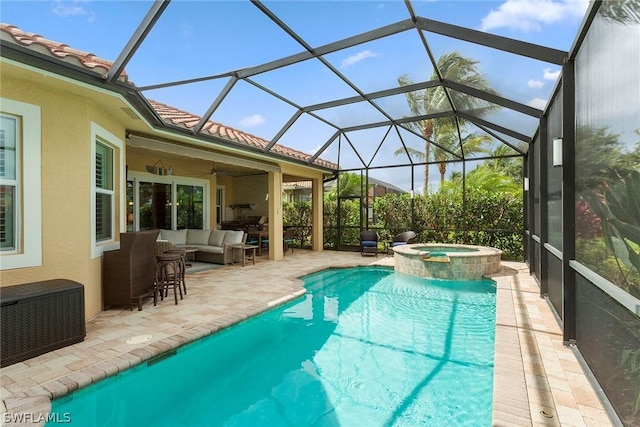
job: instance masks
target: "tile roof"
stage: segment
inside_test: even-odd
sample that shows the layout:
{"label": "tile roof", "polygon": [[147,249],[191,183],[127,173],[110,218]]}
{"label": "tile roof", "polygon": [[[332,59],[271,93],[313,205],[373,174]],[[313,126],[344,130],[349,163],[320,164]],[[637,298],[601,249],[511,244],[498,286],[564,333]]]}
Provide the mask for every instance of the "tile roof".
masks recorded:
{"label": "tile roof", "polygon": [[[50,56],[76,66],[79,66],[101,74],[105,74],[111,66],[112,62],[98,57],[94,54],[74,49],[65,44],[47,39],[35,33],[28,33],[23,31],[17,27],[9,24],[0,23],[0,36],[2,40],[10,41],[28,48],[31,50]],[[126,73],[122,73],[119,79],[124,82],[128,82]]]}
{"label": "tile roof", "polygon": [[[93,54],[75,49],[61,43],[49,40],[37,34],[25,32],[15,26],[0,22],[0,38],[5,41],[11,42],[62,61],[103,75],[107,73],[113,62],[100,58]],[[207,121],[200,133],[221,138],[231,142],[263,150],[269,143],[268,140],[259,137],[212,121]],[[152,107],[165,122],[188,129],[194,128],[200,122],[200,117],[190,113],[153,100],[146,99]],[[277,154],[303,161],[307,161],[312,157],[308,154],[279,144],[274,144],[270,151]],[[337,170],[337,164],[318,158],[313,163],[317,165]],[[118,79],[122,82],[133,85],[124,71]]]}
{"label": "tile roof", "polygon": [[[207,121],[203,127],[201,133],[219,137],[237,143],[260,149],[264,149],[269,143],[269,141],[260,137],[211,121]],[[174,125],[183,127],[186,129],[194,128],[200,121],[200,116],[195,115],[185,111],[180,110],[162,103],[148,99],[149,103],[160,116],[166,121]],[[278,144],[274,144],[270,151],[282,155],[304,161],[308,161],[311,156],[309,154]],[[337,169],[337,165],[322,159],[318,158],[314,161],[314,164],[334,169]]]}
{"label": "tile roof", "polygon": [[[369,176],[368,181],[369,186],[377,186],[383,188],[388,191],[392,191],[398,193],[407,193],[407,191],[401,188],[394,185],[378,179]],[[311,181],[292,181],[290,182],[283,183],[283,188],[289,190],[293,190],[306,188],[311,189],[312,185]],[[329,181],[324,184],[325,189],[329,189],[337,184],[335,180],[333,181]]]}
{"label": "tile roof", "polygon": [[312,189],[312,182],[310,181],[297,181],[293,182],[283,182],[282,187],[287,190],[306,189]]}

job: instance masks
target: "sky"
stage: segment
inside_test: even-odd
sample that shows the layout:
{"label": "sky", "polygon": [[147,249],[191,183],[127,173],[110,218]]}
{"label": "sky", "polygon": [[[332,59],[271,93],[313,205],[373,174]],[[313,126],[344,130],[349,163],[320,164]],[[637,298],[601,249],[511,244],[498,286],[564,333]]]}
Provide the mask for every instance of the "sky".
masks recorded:
{"label": "sky", "polygon": [[[304,48],[269,19],[263,12],[247,1],[189,1],[173,0],[169,5],[126,68],[129,79],[139,87],[220,74],[258,65],[301,52]],[[114,61],[152,5],[148,0],[116,1],[23,1],[1,0],[0,21]],[[567,51],[571,48],[588,5],[587,0],[524,0],[484,1],[431,0],[411,2],[417,16]],[[262,3],[313,48],[411,18],[404,1],[300,1],[293,1],[266,1]],[[405,75],[415,82],[429,80],[433,69],[416,30],[412,30],[328,54],[324,57],[334,68],[366,93],[397,87],[398,76]],[[542,110],[552,92],[560,72],[560,67],[431,33],[424,33],[435,58],[447,52],[457,51],[478,61],[478,67],[498,94]],[[296,108],[243,81],[239,81],[212,116],[212,120],[267,139],[273,138],[294,114]],[[299,107],[357,95],[355,91],[316,59],[253,76],[255,82],[289,99]],[[400,162],[394,152],[401,146],[399,136],[386,127],[352,132],[342,139],[340,152],[336,141],[320,157],[348,168],[389,165]],[[202,116],[227,83],[228,78],[217,78],[202,83],[144,91],[146,97]],[[284,135],[278,143],[312,154],[334,134],[335,129],[305,114]],[[365,102],[317,112],[319,116],[342,128],[385,120],[385,116]],[[532,136],[537,126],[536,119],[502,110],[489,118],[498,125],[515,127],[522,133]],[[379,99],[378,104],[394,118],[401,118],[410,113],[404,95]],[[408,189],[409,167],[392,170],[374,170],[372,176]],[[408,132],[401,135],[409,146],[419,149],[423,143]],[[440,179],[433,172],[430,180]]]}

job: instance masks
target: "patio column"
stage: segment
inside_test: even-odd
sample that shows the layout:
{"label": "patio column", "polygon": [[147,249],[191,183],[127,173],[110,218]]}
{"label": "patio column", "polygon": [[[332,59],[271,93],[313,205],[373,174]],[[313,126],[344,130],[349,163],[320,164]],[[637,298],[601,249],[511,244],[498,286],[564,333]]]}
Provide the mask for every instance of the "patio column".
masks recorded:
{"label": "patio column", "polygon": [[268,172],[268,196],[269,194],[268,209],[269,237],[269,260],[283,260],[283,223],[282,200],[282,172]]}
{"label": "patio column", "polygon": [[323,178],[312,179],[312,247],[313,251],[323,251]]}

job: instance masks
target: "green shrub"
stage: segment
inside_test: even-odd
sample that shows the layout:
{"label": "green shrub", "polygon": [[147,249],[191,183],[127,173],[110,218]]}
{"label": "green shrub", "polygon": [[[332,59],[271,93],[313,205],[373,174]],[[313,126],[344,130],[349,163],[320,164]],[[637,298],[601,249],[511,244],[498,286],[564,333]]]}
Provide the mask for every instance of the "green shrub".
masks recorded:
{"label": "green shrub", "polygon": [[[374,209],[376,220],[370,227],[377,230],[383,239],[389,238],[403,231],[413,230],[418,233],[417,242],[431,242],[469,244],[495,247],[503,251],[503,259],[516,260],[523,260],[523,202],[521,193],[494,193],[481,189],[467,191],[464,203],[460,192],[452,191],[442,192],[411,198],[409,194],[389,194],[375,198]],[[357,245],[360,228],[360,216],[358,199],[341,200],[339,213],[337,199],[325,196],[324,205],[324,248],[333,249],[338,248],[338,241],[343,245]],[[287,203],[283,205],[284,225],[294,227],[300,232],[298,239],[302,247],[311,247],[311,206],[309,201],[300,203]],[[337,229],[339,215],[342,230],[338,237]]]}

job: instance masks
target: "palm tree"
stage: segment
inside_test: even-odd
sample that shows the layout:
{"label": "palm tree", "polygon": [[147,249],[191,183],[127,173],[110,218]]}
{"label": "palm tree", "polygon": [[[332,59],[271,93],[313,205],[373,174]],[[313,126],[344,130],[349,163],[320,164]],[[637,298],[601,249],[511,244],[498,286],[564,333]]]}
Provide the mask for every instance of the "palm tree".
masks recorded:
{"label": "palm tree", "polygon": [[446,130],[442,127],[442,131],[436,139],[437,145],[433,145],[433,159],[437,162],[440,175],[440,184],[442,185],[445,179],[446,170],[448,163],[447,161],[454,158],[451,153],[461,157],[477,153],[482,153],[487,151],[484,146],[492,142],[492,138],[487,135],[473,133],[463,136],[461,140],[458,139],[457,129]]}
{"label": "palm tree", "polygon": [[336,182],[327,193],[328,200],[337,200],[338,197],[357,196],[361,195],[362,181],[361,176],[353,173],[342,173]]}
{"label": "palm tree", "polygon": [[[515,181],[521,181],[523,176],[523,164],[522,157],[508,157],[512,155],[517,154],[516,150],[505,144],[500,143],[494,147],[487,150],[487,155],[488,153],[492,159],[485,162],[491,169],[502,172],[509,176],[513,177]],[[526,143],[519,143],[515,146],[522,151],[527,151]]]}
{"label": "palm tree", "polygon": [[[436,144],[431,147],[433,160],[437,162],[440,175],[440,185],[444,183],[448,162],[448,160],[463,156],[463,149],[465,156],[476,153],[480,153],[487,152],[486,145],[493,141],[489,136],[473,133],[463,136],[462,140],[458,140],[457,128],[452,128],[448,122],[444,122],[435,127],[438,129],[434,140]],[[424,152],[411,147],[406,147],[409,154],[418,160],[426,161],[426,156]],[[393,153],[399,155],[404,152],[404,148],[400,148]],[[429,177],[425,174],[425,181]]]}
{"label": "palm tree", "polygon": [[[490,164],[481,164],[467,174],[465,178],[466,186],[468,190],[482,191],[496,193],[500,193],[521,194],[522,188],[520,182],[515,181],[512,177],[500,170],[495,170]],[[441,191],[450,192],[460,191],[462,183],[462,173],[454,173],[452,177],[451,181],[446,183],[441,187]]]}
{"label": "palm tree", "polygon": [[599,12],[605,19],[622,24],[629,25],[640,23],[640,3],[636,1],[630,0],[628,1],[611,1],[603,2],[600,6]]}
{"label": "palm tree", "polygon": [[[477,68],[478,61],[463,56],[458,52],[444,53],[437,61],[437,67],[443,79],[457,82],[489,93],[496,94],[484,77],[479,72]],[[427,119],[409,123],[410,128],[422,135],[425,141],[424,157],[419,156],[425,160],[424,185],[424,193],[428,193],[429,171],[429,162],[431,158],[431,144],[432,138],[438,139],[439,133],[451,132],[451,137],[455,139],[458,124],[463,128],[466,124],[466,120],[452,116],[443,118]],[[444,87],[438,86],[419,92],[409,92],[405,94],[411,111],[416,116],[452,110]],[[467,111],[471,110],[483,112],[491,111],[497,107],[479,98],[473,97],[457,91],[448,91],[456,109],[462,111]],[[399,86],[407,86],[414,82],[406,75],[402,75],[398,79]],[[435,70],[430,77],[436,81],[439,77]],[[440,168],[441,178],[443,173]],[[450,154],[443,150],[445,154]]]}

